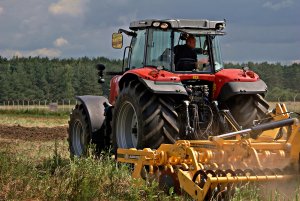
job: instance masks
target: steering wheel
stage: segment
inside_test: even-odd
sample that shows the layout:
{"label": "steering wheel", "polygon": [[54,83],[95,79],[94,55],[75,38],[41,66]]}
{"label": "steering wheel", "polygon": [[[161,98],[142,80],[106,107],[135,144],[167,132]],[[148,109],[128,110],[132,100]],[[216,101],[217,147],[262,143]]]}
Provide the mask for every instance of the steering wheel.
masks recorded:
{"label": "steering wheel", "polygon": [[178,71],[193,71],[196,67],[196,61],[194,59],[188,58],[180,58],[178,62],[175,65],[175,70]]}

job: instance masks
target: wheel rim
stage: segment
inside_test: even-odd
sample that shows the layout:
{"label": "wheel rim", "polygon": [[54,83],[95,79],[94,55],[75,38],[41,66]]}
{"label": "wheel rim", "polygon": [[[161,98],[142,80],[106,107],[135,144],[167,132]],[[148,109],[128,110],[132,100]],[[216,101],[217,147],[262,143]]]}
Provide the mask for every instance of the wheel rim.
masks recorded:
{"label": "wheel rim", "polygon": [[137,147],[138,135],[138,122],[136,112],[133,106],[130,102],[126,101],[122,106],[120,110],[117,118],[116,133],[116,138],[118,146],[118,147],[123,148],[135,148]]}
{"label": "wheel rim", "polygon": [[73,133],[72,143],[75,155],[79,155],[79,156],[83,154],[85,150],[87,142],[87,137],[86,132],[85,132],[82,124],[81,121],[77,120],[74,122]]}

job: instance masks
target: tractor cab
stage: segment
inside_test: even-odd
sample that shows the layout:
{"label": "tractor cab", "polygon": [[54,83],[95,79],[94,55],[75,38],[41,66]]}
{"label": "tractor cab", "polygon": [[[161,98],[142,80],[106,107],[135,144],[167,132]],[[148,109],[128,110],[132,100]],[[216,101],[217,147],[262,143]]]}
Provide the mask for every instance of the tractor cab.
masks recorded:
{"label": "tractor cab", "polygon": [[[176,72],[181,73],[214,73],[223,68],[223,65],[219,43],[219,36],[225,35],[224,34],[223,30],[225,26],[225,21],[193,20],[145,20],[132,22],[129,27],[131,31],[120,29],[118,33],[114,33],[112,39],[112,47],[119,49],[123,47],[123,37],[122,33],[132,37],[130,45],[125,48],[123,61],[127,60],[127,63],[123,62],[123,71],[145,67],[154,67],[176,73]],[[193,37],[195,41],[195,47],[191,48],[186,44],[189,37]],[[195,55],[191,59],[190,54]],[[193,52],[188,54],[188,51]]]}

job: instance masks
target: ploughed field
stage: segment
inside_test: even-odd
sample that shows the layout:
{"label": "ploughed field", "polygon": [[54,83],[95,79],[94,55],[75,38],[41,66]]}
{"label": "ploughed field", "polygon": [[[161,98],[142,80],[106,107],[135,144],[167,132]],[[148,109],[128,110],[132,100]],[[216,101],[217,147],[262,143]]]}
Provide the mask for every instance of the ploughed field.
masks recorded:
{"label": "ploughed field", "polygon": [[69,157],[68,149],[67,136],[67,129],[68,115],[60,115],[56,116],[52,114],[48,115],[40,114],[26,114],[21,112],[13,113],[15,112],[0,111],[0,152],[17,155],[21,157],[31,159],[33,163],[44,159],[49,157],[53,154],[55,147],[65,159]]}
{"label": "ploughed field", "polygon": [[66,126],[46,127],[26,127],[19,125],[1,125],[0,123],[0,139],[7,140],[16,140],[35,141],[39,141],[46,142],[44,141],[62,140],[66,140],[67,136],[67,128]]}

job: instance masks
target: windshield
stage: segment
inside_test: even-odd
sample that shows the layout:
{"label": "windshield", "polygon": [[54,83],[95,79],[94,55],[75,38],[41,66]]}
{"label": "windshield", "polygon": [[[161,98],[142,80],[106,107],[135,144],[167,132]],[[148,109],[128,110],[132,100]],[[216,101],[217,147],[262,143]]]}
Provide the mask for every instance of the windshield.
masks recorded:
{"label": "windshield", "polygon": [[[186,41],[188,34],[183,32],[171,30],[151,29],[147,30],[140,30],[136,32],[137,36],[133,38],[131,44],[130,69],[146,66],[162,67],[166,70],[173,71],[182,71],[211,72],[214,70],[211,64],[214,59],[214,66],[216,71],[224,67],[222,61],[218,36],[212,35],[193,35],[195,39],[195,47],[188,50],[186,45]],[[185,53],[182,54],[178,53],[181,48]],[[184,55],[184,58],[176,58],[180,56]],[[144,62],[144,55],[146,56],[146,60]],[[191,51],[191,53],[186,52]],[[194,56],[190,57],[190,55]]]}

